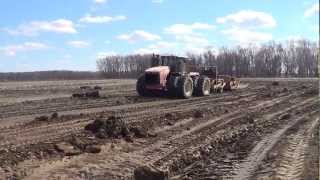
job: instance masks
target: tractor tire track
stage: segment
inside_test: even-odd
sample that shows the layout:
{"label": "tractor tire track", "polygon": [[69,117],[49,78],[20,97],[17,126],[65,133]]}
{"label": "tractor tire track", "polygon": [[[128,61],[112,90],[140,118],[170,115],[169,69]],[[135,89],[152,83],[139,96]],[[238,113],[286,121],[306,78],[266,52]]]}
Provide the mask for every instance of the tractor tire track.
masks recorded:
{"label": "tractor tire track", "polygon": [[298,127],[298,132],[289,132],[289,134],[286,138],[282,138],[284,142],[280,143],[279,147],[276,148],[272,151],[279,151],[274,158],[273,163],[270,162],[270,160],[266,160],[267,162],[269,161],[268,166],[274,164],[270,168],[267,173],[256,172],[256,178],[261,178],[259,177],[267,176],[271,178],[280,179],[291,179],[293,180],[304,179],[303,175],[308,173],[305,168],[306,162],[306,158],[309,146],[310,140],[312,137],[312,135],[317,128],[319,128],[319,117],[316,117],[306,122],[300,127]]}
{"label": "tractor tire track", "polygon": [[[82,130],[84,128],[80,128],[91,122],[90,120],[84,119],[76,119],[70,121],[58,123],[50,124],[39,125],[21,129],[17,127],[17,128],[4,131],[0,132],[0,136],[5,137],[3,142],[0,143],[0,147],[5,146],[13,145],[14,144],[18,146],[21,145],[25,145],[30,142],[34,143],[36,142],[40,142],[40,139],[46,140],[47,139],[41,137],[47,137],[51,139],[50,140],[59,138],[63,133],[68,132],[68,128],[70,133],[76,133]],[[145,120],[149,117],[152,118],[155,114],[150,114],[148,109],[148,112],[138,112],[141,115],[137,115],[137,112],[131,110],[131,113],[125,113],[124,120],[130,123],[133,122],[131,118],[133,116],[137,116],[141,118],[140,120]],[[170,106],[160,110],[160,112],[162,111],[170,112],[168,113],[177,111],[177,109],[181,112],[185,112],[193,110],[194,107],[188,108],[191,104],[187,103],[186,104],[182,104],[179,108],[171,108]],[[237,100],[247,99],[247,95]],[[34,141],[29,141],[29,139],[38,139]],[[55,133],[60,135],[55,136],[52,138]],[[217,105],[224,104],[222,102]],[[186,108],[179,109],[184,106]],[[144,117],[141,113],[146,115]],[[216,101],[216,99],[210,99]],[[16,141],[17,138],[20,141]],[[41,136],[39,139],[38,136]],[[70,128],[75,127],[77,128]],[[224,102],[227,103],[229,102]]]}
{"label": "tractor tire track", "polygon": [[[274,133],[266,137],[258,143],[248,156],[239,166],[233,173],[235,173],[233,179],[241,180],[250,178],[254,172],[266,156],[268,152],[270,152],[281,139],[289,129],[296,125],[306,118],[304,114],[295,118],[282,128]],[[280,177],[287,179],[287,178],[291,179],[296,177],[299,173],[299,171],[295,172],[302,166],[300,156],[290,156],[289,162],[295,162],[299,164],[288,165],[288,163],[282,162],[285,164],[283,169],[280,168]],[[318,118],[315,119],[315,116],[319,115],[319,111],[311,111],[309,115],[313,118],[315,123],[318,123]],[[293,150],[293,155],[296,153],[301,153],[301,149],[299,148],[297,149],[290,149]],[[284,161],[288,160],[285,156]],[[291,154],[289,153],[287,156]]]}

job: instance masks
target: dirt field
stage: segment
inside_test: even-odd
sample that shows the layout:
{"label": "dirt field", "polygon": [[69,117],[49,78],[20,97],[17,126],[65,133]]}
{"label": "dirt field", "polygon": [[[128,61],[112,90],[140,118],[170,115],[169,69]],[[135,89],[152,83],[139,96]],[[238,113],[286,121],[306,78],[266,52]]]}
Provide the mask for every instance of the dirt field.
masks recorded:
{"label": "dirt field", "polygon": [[[132,179],[134,169],[147,164],[164,171],[168,172],[170,179],[319,179],[319,120],[320,114],[319,79],[242,79],[243,88],[221,94],[214,94],[208,97],[196,97],[189,99],[172,99],[165,97],[142,98],[136,95],[134,80],[59,81],[41,82],[10,82],[0,83],[0,179],[123,179]],[[129,127],[138,127],[140,133],[114,138],[99,138],[94,134],[84,130],[84,127],[98,118],[109,118],[113,116],[124,122]],[[100,98],[71,98],[72,93],[81,86],[102,86]],[[102,152],[88,152],[79,145],[98,147]],[[71,152],[59,151],[58,145],[64,143]],[[40,115],[49,117],[40,119]],[[275,85],[274,80],[280,83]]]}

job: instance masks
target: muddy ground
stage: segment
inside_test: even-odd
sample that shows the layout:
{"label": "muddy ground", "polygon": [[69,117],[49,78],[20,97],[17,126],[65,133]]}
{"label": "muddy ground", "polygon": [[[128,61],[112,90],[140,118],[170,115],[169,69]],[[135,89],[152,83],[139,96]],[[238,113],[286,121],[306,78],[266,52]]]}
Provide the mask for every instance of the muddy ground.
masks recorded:
{"label": "muddy ground", "polygon": [[[0,83],[0,179],[133,179],[133,170],[140,166],[149,165],[168,173],[170,179],[319,179],[319,120],[320,114],[319,79],[242,79],[243,88],[221,94],[213,94],[208,97],[196,97],[189,99],[174,99],[166,97],[138,97],[135,91],[135,80],[58,81],[26,82],[8,82]],[[84,130],[86,126],[98,119],[108,119],[119,120],[126,130],[118,135],[101,132],[94,133]],[[72,93],[82,86],[98,86],[102,87],[99,98],[71,98]]]}

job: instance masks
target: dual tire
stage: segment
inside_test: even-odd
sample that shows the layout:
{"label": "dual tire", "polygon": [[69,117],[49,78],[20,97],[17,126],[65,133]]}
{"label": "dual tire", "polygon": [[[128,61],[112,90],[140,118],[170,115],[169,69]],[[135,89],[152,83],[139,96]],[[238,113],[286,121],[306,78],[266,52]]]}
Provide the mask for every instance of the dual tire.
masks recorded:
{"label": "dual tire", "polygon": [[206,96],[210,95],[211,89],[211,82],[209,78],[205,76],[200,76],[197,82],[197,86],[195,88],[195,95],[198,96]]}
{"label": "dual tire", "polygon": [[206,96],[210,94],[211,86],[210,80],[209,78],[205,76],[201,76],[196,78],[192,78],[189,76],[171,76],[169,79],[168,89],[171,96],[176,96],[180,98],[186,98],[184,99],[190,98],[193,94],[197,96]]}

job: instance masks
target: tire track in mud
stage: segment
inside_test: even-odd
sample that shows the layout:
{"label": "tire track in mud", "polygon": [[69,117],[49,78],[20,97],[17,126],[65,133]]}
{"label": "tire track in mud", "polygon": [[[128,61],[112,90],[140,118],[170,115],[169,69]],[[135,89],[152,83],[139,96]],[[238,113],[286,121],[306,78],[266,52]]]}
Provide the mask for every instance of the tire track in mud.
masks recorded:
{"label": "tire track in mud", "polygon": [[[39,142],[41,138],[38,138],[38,136],[43,137],[47,137],[51,140],[56,139],[65,133],[65,132],[74,133],[81,131],[85,125],[92,121],[85,119],[78,119],[59,123],[40,125],[22,129],[18,128],[8,130],[0,132],[0,136],[7,137],[1,144],[0,142],[0,146],[7,146],[11,144],[20,145],[25,145],[32,142],[33,144]],[[166,106],[165,109],[166,112],[174,112],[178,110],[183,112],[193,110],[195,107],[190,105],[197,105],[197,103],[192,102],[192,104],[188,103],[184,104],[181,104],[181,106],[174,108],[169,107],[171,106]],[[126,113],[126,116],[122,118],[132,124],[131,116],[137,116],[141,118],[142,119],[146,119],[146,117],[153,117],[155,113],[151,114],[147,112],[142,112],[144,114],[148,116],[143,117],[141,115],[141,111],[139,116],[137,114],[137,112],[133,111],[130,113]],[[248,94],[236,99],[240,100],[248,98],[252,94]],[[207,101],[217,101],[219,100],[214,98]],[[217,105],[221,105],[224,103],[230,103],[228,102],[221,102]],[[164,109],[158,109],[161,113]],[[232,101],[236,98],[232,98],[230,101]],[[17,143],[16,139],[20,139]],[[185,108],[180,108],[185,106]],[[31,140],[34,139],[34,141]]]}
{"label": "tire track in mud", "polygon": [[[244,116],[243,112],[244,111],[240,110],[239,111],[231,113],[221,116],[218,117],[197,125],[191,128],[190,130],[179,133],[174,136],[169,137],[169,141],[166,141],[168,147],[169,146],[173,145],[171,144],[176,144],[181,146],[185,146],[186,145],[191,144],[196,140],[201,143],[201,138],[207,138],[206,135],[209,134],[214,134],[214,132],[232,122],[233,121],[238,119]],[[291,97],[288,97],[281,100],[278,99],[265,102],[257,105],[251,106],[246,109],[249,111],[259,111],[259,107],[263,107],[267,109],[270,108],[276,104],[280,104],[290,98]],[[295,108],[308,103],[312,102],[313,98],[304,101],[296,104],[295,106],[288,108],[289,109]],[[158,149],[163,145],[167,146],[165,143],[161,142],[158,144],[153,145],[153,149],[149,150],[151,152],[155,151],[154,150],[154,149]],[[172,150],[168,155],[176,153],[176,150],[182,149],[180,146],[179,148]],[[278,115],[278,113],[283,113],[282,109],[280,112],[274,114],[274,115]],[[190,136],[192,137],[185,137],[187,136],[191,135]]]}
{"label": "tire track in mud", "polygon": [[[154,111],[162,112],[163,109],[168,109],[176,107],[180,107],[192,105],[196,105],[196,102],[201,103],[205,101],[210,101],[215,102],[221,100],[227,101],[231,101],[250,96],[256,93],[245,93],[247,94],[240,95],[236,97],[225,98],[227,94],[222,95],[224,96],[213,96],[196,98],[181,100],[182,99],[173,100],[151,101],[155,98],[147,98],[146,100],[147,102],[134,103],[134,104],[114,106],[97,108],[79,110],[63,111],[58,113],[61,115],[76,114],[87,113],[92,114],[102,112],[109,114],[116,114],[125,117],[141,116],[144,114],[148,114],[150,117],[150,112],[156,112]],[[12,128],[20,126],[25,126],[25,122],[20,122],[13,125],[5,126],[0,127],[0,133],[3,132],[11,131]],[[24,121],[32,121],[35,117],[31,115],[27,115],[29,116],[24,116],[6,119],[9,121],[16,121],[20,119],[24,119]],[[37,114],[40,115],[42,114]]]}
{"label": "tire track in mud", "polygon": [[[211,124],[209,123],[205,125],[201,124],[190,132],[185,131],[184,134],[180,135],[180,131],[176,131],[175,135],[171,136],[172,134],[168,133],[160,139],[157,140],[153,139],[149,142],[152,144],[145,144],[138,149],[141,149],[128,153],[137,158],[141,158],[141,162],[156,163],[161,161],[166,162],[170,161],[172,155],[177,155],[183,149],[196,149],[200,146],[206,143],[208,136],[213,136],[217,129],[222,128],[232,121],[242,117],[244,115],[238,112],[234,116],[231,121],[225,122],[221,122],[217,124]],[[126,177],[130,179],[131,174],[124,175],[124,174],[119,172],[124,168],[132,169],[133,165],[128,161],[122,162],[123,158],[124,158],[121,154],[117,154],[116,157],[119,156],[119,159],[114,157],[109,159],[107,164],[113,164],[113,166],[120,166],[123,168],[119,169],[111,167],[112,171],[106,173],[116,176],[117,174],[121,174]],[[254,111],[258,111],[262,108],[267,106],[272,107],[276,104],[283,104],[281,106],[288,105],[284,103],[291,99],[295,96],[288,96],[282,97],[282,99],[277,99],[268,101],[263,104],[255,104],[249,107]],[[301,103],[297,103],[300,99],[296,97],[291,103],[296,105],[297,107],[300,106],[307,105],[308,103],[312,103],[312,98],[306,100]],[[101,162],[95,167],[104,167],[103,162]],[[118,159],[113,163],[111,159]],[[271,111],[270,109],[266,109],[267,112]],[[282,114],[284,112],[280,110]],[[123,155],[126,157],[127,155]]]}
{"label": "tire track in mud", "polygon": [[[196,177],[200,179],[232,179],[234,173],[233,171],[239,168],[239,163],[244,163],[245,162],[244,158],[248,156],[247,152],[236,151],[237,155],[243,158],[239,158],[231,156],[229,157],[222,157],[224,158],[213,156],[212,163],[210,159],[207,159],[211,157],[203,157],[206,159],[205,163],[209,160],[209,164],[201,165],[203,162],[201,159],[192,164],[184,169],[182,172],[186,172],[182,174],[187,174],[191,172],[196,172],[200,173],[202,178]],[[309,107],[313,107],[314,110],[316,105],[318,104],[318,100],[314,98],[310,98],[304,101],[296,103],[292,102],[293,106],[288,107],[283,110],[275,109],[270,109],[263,113],[262,120],[273,119],[289,112],[303,109],[308,110]],[[215,145],[210,145],[213,140],[209,137],[205,137],[208,138],[201,142],[199,146],[196,145],[197,141],[189,145],[187,144],[179,149],[195,149],[188,153],[202,154],[198,151],[201,149],[205,149]],[[163,162],[166,167],[165,162],[175,158],[180,157],[179,154],[183,154],[178,150],[173,154],[178,154],[168,159],[162,160],[159,167],[163,167]],[[254,163],[259,161],[256,156],[251,159]],[[197,166],[197,162],[200,167],[200,169],[193,169],[193,166]],[[249,167],[247,164],[243,165],[244,168]],[[266,115],[269,112],[273,112],[272,114]],[[228,153],[223,150],[222,154]],[[206,167],[207,170],[200,170]],[[203,171],[209,173],[207,175]],[[243,178],[248,180],[248,177]],[[214,176],[211,176],[213,172]],[[233,178],[238,179],[239,177]],[[302,114],[302,118],[304,117]],[[208,142],[205,141],[208,140]],[[215,151],[212,152],[215,153]]]}
{"label": "tire track in mud", "polygon": [[[112,94],[111,99],[112,100],[108,99],[107,100],[103,99],[92,100],[91,102],[89,98],[89,102],[85,103],[83,101],[79,101],[79,105],[73,107],[74,105],[67,108],[72,108],[67,110],[66,107],[70,102],[67,100],[71,99],[67,97],[66,102],[58,102],[58,104],[53,104],[49,101],[50,102],[43,102],[46,106],[39,105],[42,107],[36,106],[38,107],[30,107],[34,109],[28,109],[27,111],[23,110],[29,114],[35,114],[39,115],[43,113],[50,113],[58,111],[74,111],[78,109],[90,109],[94,110],[100,107],[108,105],[108,104],[104,104],[104,101],[111,103],[110,105],[116,105],[115,102],[114,94]],[[175,100],[163,98],[138,98],[144,102],[150,102],[150,106],[154,105],[152,101],[158,100],[162,100],[157,102],[163,102],[158,105],[161,105],[170,102],[174,102],[178,103],[179,102],[190,101],[190,99],[185,100],[177,99]],[[9,110],[4,110],[4,111],[0,116],[1,117],[4,117],[6,112],[11,114],[15,117],[19,116],[23,116],[23,111],[21,114],[21,109],[17,110],[16,111],[17,107],[13,106],[14,112],[10,112]],[[131,98],[138,97],[136,93],[132,91],[132,93],[127,97],[133,97]],[[262,87],[258,86],[259,87],[252,88],[248,88],[247,91],[251,89],[257,93],[258,89]],[[209,97],[202,97],[198,98],[196,97],[191,99],[193,100],[191,101],[198,100],[207,98]],[[220,98],[230,95],[230,93],[225,93],[222,95],[218,97],[222,97]],[[240,91],[235,92],[235,94],[240,93],[245,91],[242,90],[238,90]],[[125,104],[124,106],[118,106],[119,108],[117,109],[126,108]],[[119,93],[119,97],[121,97],[125,94]],[[100,100],[103,101],[100,105],[97,104]],[[140,104],[140,102],[135,104]],[[119,90],[115,91],[119,92]],[[45,112],[41,112],[41,110],[43,111]],[[105,97],[106,98],[109,96]],[[57,99],[52,99],[55,100]],[[1,122],[1,118],[0,119]]]}
{"label": "tire track in mud", "polygon": [[[247,158],[243,160],[243,161],[233,173],[236,174],[232,178],[237,180],[248,179],[252,176],[254,172],[266,157],[267,153],[271,151],[275,146],[283,137],[288,130],[299,123],[306,118],[305,114],[300,116],[296,117],[286,125],[282,128],[268,136],[267,136],[260,141],[249,154]],[[291,148],[294,149],[288,149],[288,154],[285,154],[283,160],[284,166],[279,169],[280,177],[285,179],[289,178],[290,179],[295,179],[299,176],[299,172],[301,172],[301,167],[303,164],[301,157],[304,147],[296,148],[299,143],[299,138],[298,141],[293,143]],[[317,123],[319,119],[314,116],[319,114],[319,110],[311,111],[308,116],[315,118],[314,122]],[[294,164],[289,165],[289,163],[298,163]],[[293,156],[291,155],[298,155],[299,156]]]}
{"label": "tire track in mud", "polygon": [[104,89],[100,91],[102,94],[106,94],[108,97],[112,94],[116,95],[120,93],[130,93],[127,91],[135,91],[134,83],[119,82],[115,83],[108,83],[108,81],[104,81],[108,84],[99,83],[94,85],[94,82],[87,83],[79,82],[79,84],[73,85],[66,83],[62,86],[61,84],[49,85],[25,87],[23,85],[17,89],[14,87],[8,87],[4,86],[4,89],[0,90],[0,110],[5,108],[23,104],[22,106],[27,105],[31,105],[27,102],[39,102],[43,101],[47,99],[54,100],[58,98],[67,97],[71,97],[71,94],[78,90],[80,86],[90,86],[98,85]]}
{"label": "tire track in mud", "polygon": [[[305,166],[307,153],[312,135],[316,129],[316,127],[319,127],[319,117],[316,117],[306,122],[299,128],[297,132],[289,132],[289,135],[285,138],[283,140],[285,144],[280,144],[278,148],[271,151],[279,151],[274,158],[271,163],[270,160],[265,160],[270,168],[267,172],[262,173],[259,171],[256,172],[255,179],[260,178],[260,176],[264,177],[268,177],[276,179],[289,179],[293,180],[304,179],[303,174],[309,172],[305,172]],[[273,166],[270,166],[272,162]]]}
{"label": "tire track in mud", "polygon": [[[230,103],[235,101],[235,100],[239,101],[243,98],[250,99],[255,96],[257,92],[262,89],[257,89],[254,93],[250,92],[242,91],[239,93],[225,94],[225,96],[210,96],[209,100],[205,98],[197,98],[185,100],[167,100],[155,102],[147,103],[139,103],[132,105],[128,105],[108,108],[107,111],[108,113],[113,112],[129,112],[123,117],[128,121],[136,121],[137,119],[130,119],[130,116],[136,116],[142,120],[142,124],[146,119],[147,117],[151,117],[158,114],[149,113],[155,111],[160,114],[166,112],[171,109],[179,112],[179,107],[184,113],[183,109],[191,110],[200,106],[207,105],[214,106],[215,102],[219,102],[222,98],[223,100],[222,104],[215,104],[218,105],[224,105],[223,103]],[[142,155],[154,155],[151,159],[155,156],[161,157],[154,160],[161,160],[162,158],[166,158],[167,153],[171,153],[171,151],[167,151],[174,149],[172,154],[176,154],[179,153],[179,148],[186,148],[190,147],[193,143],[197,146],[206,143],[206,139],[205,139],[207,135],[211,136],[210,130],[214,130],[218,128],[222,128],[229,123],[242,117],[241,114],[235,114],[231,118],[232,120],[223,123],[217,127],[214,127],[215,124],[210,123],[206,124],[201,127],[192,130],[193,138],[188,137],[190,133],[187,133],[175,140],[170,144],[166,144],[168,148],[163,152],[156,152],[158,150],[154,149],[157,155],[153,154],[147,150],[143,150],[138,153],[139,155],[142,151]],[[302,92],[291,94],[287,93],[274,97],[270,97],[272,100],[265,102],[266,104],[263,104],[263,101],[270,98],[255,99],[247,106],[252,107],[252,111],[259,111],[261,108],[268,112],[266,105],[270,105],[271,108],[274,105],[279,104],[283,106],[288,105],[284,102],[289,102],[291,99],[290,103],[293,104],[302,99],[298,97],[303,93]],[[169,131],[176,134],[181,132],[178,126],[171,128],[167,129],[163,132]],[[150,142],[155,143],[162,141],[162,145],[172,139],[163,136],[164,141],[160,139],[159,141],[150,140]],[[149,144],[145,145],[141,145],[143,149],[149,148]],[[235,98],[228,98],[228,96],[235,96],[237,95],[242,96]],[[194,124],[198,119],[194,119],[189,121]],[[208,120],[204,120],[201,124],[206,123]],[[297,104],[298,107],[304,104]],[[184,119],[179,119],[179,121],[184,121]],[[192,108],[188,109],[189,106],[193,106]],[[240,111],[244,109],[239,107]],[[178,144],[174,145],[177,140]],[[181,144],[179,141],[183,139]],[[204,99],[207,102],[203,103]],[[103,109],[99,109],[100,112]],[[72,125],[73,128],[76,125]],[[260,93],[260,95],[264,93]],[[135,154],[136,152],[132,152]],[[124,110],[122,109],[127,108]]]}
{"label": "tire track in mud", "polygon": [[[50,101],[40,101],[39,104],[34,104],[30,105],[26,104],[21,104],[20,103],[21,107],[17,106],[17,104],[6,107],[1,107],[0,116],[0,121],[5,118],[12,117],[28,115],[37,114],[52,113],[52,112],[72,110],[88,108],[88,109],[93,108],[99,107],[117,105],[119,102],[121,105],[121,97],[124,103],[132,103],[130,99],[134,99],[136,97],[132,91],[129,93],[123,93],[115,94],[111,97],[105,97],[94,99],[71,99],[71,93],[70,97],[55,99],[50,99]],[[151,100],[145,98],[146,102]],[[53,103],[51,101],[59,101]],[[119,100],[117,103],[117,98]],[[33,103],[38,102],[34,101]]]}
{"label": "tire track in mud", "polygon": [[[146,120],[147,116],[151,118],[155,115],[160,114],[164,112],[184,112],[192,110],[204,104],[215,102],[216,106],[228,104],[232,102],[231,104],[236,105],[237,101],[240,105],[241,100],[249,98],[249,100],[256,98],[257,94],[256,92],[241,94],[237,97],[224,98],[228,95],[225,95],[221,97],[209,96],[209,99],[205,99],[206,97],[202,97],[191,99],[177,100],[162,102],[163,101],[155,102],[151,102],[156,106],[151,106],[145,110],[146,106],[148,107],[150,103],[142,103],[143,106],[141,107],[142,111],[136,111],[137,107],[133,105],[130,105],[132,109],[128,108],[126,113],[124,113],[124,120],[131,123],[138,119],[139,120]],[[55,130],[51,133],[45,133],[49,139],[49,136],[51,140],[60,138],[64,134],[58,131],[64,132],[75,133],[81,131],[81,126],[83,127],[91,121],[87,120],[81,120],[78,119],[70,121],[45,125],[42,125],[29,128],[22,128],[21,131],[19,127],[1,132],[0,135],[6,139],[0,146],[7,146],[11,144],[20,145],[21,140],[17,144],[14,139],[21,139],[20,137],[26,137],[30,136],[29,138],[21,138],[26,141],[23,145],[25,145],[30,142],[34,143],[41,142],[41,138],[37,138],[38,136],[47,137],[42,135],[43,133],[48,132],[53,128]],[[279,101],[283,99],[288,99],[297,95],[298,94],[291,94],[288,96],[284,93],[275,101]],[[219,102],[220,99],[223,99],[227,102]],[[72,128],[72,126],[76,126],[78,128]],[[69,131],[65,130],[69,126]],[[33,141],[28,139],[36,139]],[[179,106],[175,106],[178,104],[179,102]],[[260,105],[254,108],[258,108]],[[274,100],[270,101],[273,102]]]}
{"label": "tire track in mud", "polygon": [[307,132],[300,132],[305,130],[300,131],[295,135],[290,136],[292,137],[288,137],[289,141],[288,142],[289,146],[286,152],[283,153],[281,159],[279,166],[275,171],[276,173],[276,178],[282,179],[287,178],[291,179],[292,180],[300,179],[304,169],[304,163],[305,153],[308,146],[308,138],[311,134],[315,127],[318,123],[320,118],[316,118],[316,120],[312,122],[312,123],[309,129],[307,129]]}
{"label": "tire track in mud", "polygon": [[87,120],[78,120],[77,123],[72,122],[64,123],[56,125],[45,126],[41,126],[37,128],[28,129],[25,131],[14,131],[16,132],[10,134],[2,135],[3,139],[0,144],[0,150],[2,146],[3,147],[5,148],[8,147],[12,148],[15,147],[24,146],[32,144],[35,144],[40,142],[51,141],[73,134],[82,130],[85,125],[88,124]]}
{"label": "tire track in mud", "polygon": [[[217,130],[217,128],[221,128],[229,122],[220,122],[223,124],[213,124],[207,125],[200,124],[201,127],[197,127],[188,131],[184,131],[180,136],[180,131],[175,131],[175,135],[171,136],[172,134],[166,132],[167,136],[161,137],[163,138],[157,140],[153,139],[148,145],[148,143],[143,145],[142,149],[132,152],[135,157],[139,157],[143,159],[142,162],[157,163],[154,161],[159,161],[173,154],[179,154],[179,150],[184,149],[188,149],[192,145],[196,144],[199,145],[204,143],[203,138],[207,138],[211,131]],[[250,107],[253,110],[258,110],[257,106],[258,107],[265,106],[267,105],[271,107],[276,104],[286,102],[292,96],[281,99],[281,101],[278,100],[265,102],[265,104],[254,105]],[[236,116],[230,121],[235,120],[243,116],[236,112]],[[304,105],[310,101],[306,101],[302,103],[300,103],[296,106]],[[118,173],[113,169],[113,172],[107,172],[114,175]],[[122,164],[121,167],[125,168],[126,166]],[[128,166],[132,166],[127,161]],[[132,175],[128,174],[127,178]],[[169,161],[166,158],[165,162]],[[191,148],[196,148],[195,146]],[[113,163],[109,161],[108,163]],[[115,162],[116,164],[120,162]],[[120,159],[123,157],[119,157]]]}

